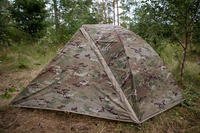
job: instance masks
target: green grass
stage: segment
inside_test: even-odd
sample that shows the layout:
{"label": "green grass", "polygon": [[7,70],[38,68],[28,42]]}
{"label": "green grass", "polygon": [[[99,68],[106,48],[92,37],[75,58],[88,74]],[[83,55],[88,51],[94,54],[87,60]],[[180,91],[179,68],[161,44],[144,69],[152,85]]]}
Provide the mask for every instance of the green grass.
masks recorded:
{"label": "green grass", "polygon": [[6,90],[2,95],[1,93],[0,98],[5,99],[10,99],[12,97],[12,93],[16,92],[16,88],[12,88],[14,87],[7,89]]}
{"label": "green grass", "polygon": [[5,48],[6,47],[1,47],[0,50],[0,71],[4,72],[5,71],[17,71],[23,69],[30,69],[38,67],[45,64],[49,61],[55,56],[56,52],[60,46],[61,45],[49,45],[51,44],[44,45],[43,43],[43,45],[35,43],[32,44],[28,43],[21,43],[23,44],[18,44]]}
{"label": "green grass", "polygon": [[[197,113],[200,115],[200,73],[200,65],[197,64],[198,60],[197,61],[198,55],[195,55],[188,52],[188,54],[184,72],[184,78],[182,87],[183,93],[185,100],[183,103],[184,107],[188,108],[191,113]],[[182,50],[180,46],[178,45],[172,45],[168,44],[163,50],[161,56],[168,67],[172,72],[174,76],[175,76],[177,80],[180,79],[179,75],[180,69],[179,65],[181,57]]]}

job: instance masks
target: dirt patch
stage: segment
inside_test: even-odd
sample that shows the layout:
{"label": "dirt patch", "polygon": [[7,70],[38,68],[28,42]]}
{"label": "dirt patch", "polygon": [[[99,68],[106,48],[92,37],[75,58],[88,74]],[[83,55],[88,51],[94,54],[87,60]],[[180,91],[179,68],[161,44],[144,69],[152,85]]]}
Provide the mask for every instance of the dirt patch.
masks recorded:
{"label": "dirt patch", "polygon": [[[59,112],[43,110],[27,109],[10,108],[0,112],[0,120],[1,118],[0,126],[1,130],[8,133],[12,132],[13,133],[29,132],[36,133],[40,132],[65,133],[88,133],[103,132],[107,132],[106,130],[112,122],[107,121],[93,118],[85,116],[75,115],[75,114]],[[106,123],[108,124],[103,124]]]}

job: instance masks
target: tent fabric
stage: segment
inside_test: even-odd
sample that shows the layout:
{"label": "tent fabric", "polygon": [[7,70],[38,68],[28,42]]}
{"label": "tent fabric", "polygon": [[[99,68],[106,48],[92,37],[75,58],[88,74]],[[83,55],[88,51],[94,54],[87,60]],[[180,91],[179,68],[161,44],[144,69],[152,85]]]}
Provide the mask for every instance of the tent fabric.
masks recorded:
{"label": "tent fabric", "polygon": [[72,38],[57,55],[40,73],[10,104],[16,107],[20,107],[44,109],[70,112],[108,119],[128,122],[141,123],[154,116],[178,104],[183,100],[180,89],[173,78],[172,74],[167,69],[162,60],[149,44],[147,44],[144,40],[134,33],[119,26],[99,24],[97,25],[83,25],[75,34]]}

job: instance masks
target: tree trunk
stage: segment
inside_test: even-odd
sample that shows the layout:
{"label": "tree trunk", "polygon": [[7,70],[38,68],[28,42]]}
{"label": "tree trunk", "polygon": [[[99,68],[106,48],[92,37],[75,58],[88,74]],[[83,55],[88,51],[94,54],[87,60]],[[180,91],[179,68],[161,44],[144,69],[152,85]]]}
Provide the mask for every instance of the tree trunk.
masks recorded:
{"label": "tree trunk", "polygon": [[104,23],[107,23],[107,19],[106,6],[107,6],[106,3],[108,3],[104,0],[102,1],[103,3],[102,2],[103,6],[102,4],[103,8],[103,12],[104,18]]}
{"label": "tree trunk", "polygon": [[113,0],[113,23],[115,26],[115,0]]}
{"label": "tree trunk", "polygon": [[57,0],[53,0],[53,4],[54,14],[54,20],[56,31],[58,31],[59,27],[59,23],[58,10],[58,6],[57,8],[58,5]]}
{"label": "tree trunk", "polygon": [[183,81],[183,77],[185,65],[186,58],[187,52],[186,48],[184,48],[183,51],[183,55],[181,65],[181,69],[180,73],[181,83]]}
{"label": "tree trunk", "polygon": [[117,25],[119,25],[119,7],[118,0],[116,0],[117,10]]}
{"label": "tree trunk", "polygon": [[101,22],[102,19],[101,18],[100,12],[101,6],[99,2],[97,2],[97,17],[98,23]]}
{"label": "tree trunk", "polygon": [[181,84],[183,80],[183,77],[185,65],[187,53],[188,44],[189,42],[188,43],[189,39],[188,41],[189,37],[188,32],[186,32],[185,37],[185,44],[183,48],[183,55],[181,64],[181,68],[180,72]]}

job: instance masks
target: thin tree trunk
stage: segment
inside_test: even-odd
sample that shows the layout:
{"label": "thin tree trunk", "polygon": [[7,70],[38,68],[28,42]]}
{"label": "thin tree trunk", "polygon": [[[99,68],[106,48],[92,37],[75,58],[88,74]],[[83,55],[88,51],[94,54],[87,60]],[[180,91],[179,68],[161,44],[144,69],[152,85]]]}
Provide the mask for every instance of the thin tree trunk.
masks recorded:
{"label": "thin tree trunk", "polygon": [[185,65],[186,58],[187,52],[186,48],[184,48],[183,51],[183,56],[181,66],[181,73],[180,71],[181,83],[183,81],[183,77]]}
{"label": "thin tree trunk", "polygon": [[115,26],[115,0],[113,0],[113,22]]}
{"label": "thin tree trunk", "polygon": [[57,0],[53,0],[53,4],[54,14],[54,21],[56,29],[57,32],[59,28],[59,23],[58,10],[58,6],[57,8],[58,5]]}
{"label": "thin tree trunk", "polygon": [[106,6],[107,6],[105,0],[101,1],[103,2],[103,9],[104,19],[104,23],[107,23],[107,19]]}
{"label": "thin tree trunk", "polygon": [[184,45],[182,45],[183,51],[182,59],[180,71],[181,85],[183,82],[184,71],[186,59],[187,54],[187,50],[189,41],[188,38],[189,40],[189,29],[188,25],[189,27],[188,22],[188,15],[189,9],[186,9],[185,16],[185,24],[184,28],[185,28]]}
{"label": "thin tree trunk", "polygon": [[117,25],[119,25],[119,7],[118,0],[116,0],[117,10]]}
{"label": "thin tree trunk", "polygon": [[181,83],[183,81],[183,77],[185,66],[186,58],[187,54],[188,42],[189,41],[188,38],[189,40],[188,32],[186,32],[185,37],[185,44],[183,48],[183,55],[181,65],[180,78],[181,76]]}
{"label": "thin tree trunk", "polygon": [[188,40],[189,44],[189,50],[191,53],[192,49],[192,44],[193,32],[190,31],[193,31],[193,24],[191,24],[191,27],[189,33],[189,42]]}
{"label": "thin tree trunk", "polygon": [[101,6],[99,2],[97,2],[97,17],[98,23],[101,22],[101,17],[100,12]]}

